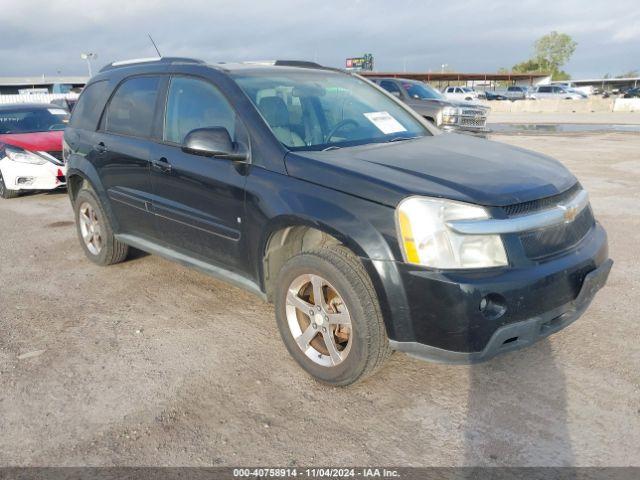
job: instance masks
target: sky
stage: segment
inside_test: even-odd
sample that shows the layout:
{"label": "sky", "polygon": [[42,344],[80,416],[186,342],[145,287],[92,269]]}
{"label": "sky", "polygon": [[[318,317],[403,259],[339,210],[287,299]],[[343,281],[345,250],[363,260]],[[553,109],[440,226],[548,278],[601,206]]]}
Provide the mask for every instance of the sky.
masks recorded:
{"label": "sky", "polygon": [[227,0],[0,0],[0,76],[47,75],[87,75],[87,64],[79,57],[82,52],[97,53],[93,71],[112,61],[156,55],[146,33],[152,34],[163,56],[189,56],[211,62],[278,59],[297,59],[314,60],[328,66],[343,67],[346,58],[372,52],[377,71],[437,72],[445,63],[450,70],[464,72],[494,72],[532,57],[534,40],[554,30],[571,35],[579,45],[565,69],[575,78],[600,77],[608,73],[614,75],[640,69],[640,6],[637,0],[593,1],[493,0],[446,1],[416,0]]}

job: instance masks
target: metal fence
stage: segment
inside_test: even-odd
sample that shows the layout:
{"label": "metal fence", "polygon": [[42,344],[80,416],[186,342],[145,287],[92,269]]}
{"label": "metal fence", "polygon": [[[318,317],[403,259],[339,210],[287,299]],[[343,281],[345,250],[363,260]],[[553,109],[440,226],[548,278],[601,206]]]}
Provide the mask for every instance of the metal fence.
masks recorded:
{"label": "metal fence", "polygon": [[32,93],[30,94],[22,94],[0,95],[0,104],[41,103],[50,103],[54,100],[63,99],[75,100],[79,97],[78,93],[57,94],[49,93],[46,94],[42,93]]}

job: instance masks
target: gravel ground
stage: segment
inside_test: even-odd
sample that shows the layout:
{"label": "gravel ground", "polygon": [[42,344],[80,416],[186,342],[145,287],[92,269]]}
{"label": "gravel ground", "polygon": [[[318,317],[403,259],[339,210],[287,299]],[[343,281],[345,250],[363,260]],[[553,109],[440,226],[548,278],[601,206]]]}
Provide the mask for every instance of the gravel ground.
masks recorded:
{"label": "gravel ground", "polygon": [[552,154],[572,169],[590,192],[596,214],[609,232],[611,253],[616,262],[608,284],[582,318],[567,329],[526,350],[509,354],[477,366],[450,366],[424,363],[398,353],[378,375],[350,388],[334,389],[316,384],[295,365],[279,339],[271,307],[247,293],[157,257],[140,254],[123,264],[103,269],[86,261],[76,239],[71,209],[65,194],[37,194],[0,203],[0,465],[388,465],[401,466],[506,465],[510,466],[567,465],[595,466],[640,465],[640,383],[639,326],[640,134],[611,134],[545,137],[506,136],[495,139]]}

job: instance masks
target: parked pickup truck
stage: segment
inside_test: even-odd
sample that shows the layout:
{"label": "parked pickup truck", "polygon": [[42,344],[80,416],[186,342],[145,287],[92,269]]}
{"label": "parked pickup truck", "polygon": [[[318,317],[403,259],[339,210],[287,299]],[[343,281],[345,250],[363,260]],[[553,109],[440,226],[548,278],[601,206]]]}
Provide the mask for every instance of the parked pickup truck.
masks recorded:
{"label": "parked pickup truck", "polygon": [[490,109],[485,106],[464,101],[459,101],[447,99],[438,91],[423,82],[408,79],[396,78],[368,77],[392,95],[398,98],[408,105],[422,116],[437,126],[445,130],[484,136],[490,131],[486,126],[487,116]]}
{"label": "parked pickup truck", "polygon": [[[472,363],[528,346],[577,320],[606,281],[611,267],[605,230],[594,218],[587,194],[573,174],[556,160],[521,148],[464,135],[444,134],[396,97],[353,74],[318,66],[211,64],[184,58],[160,58],[111,64],[91,79],[81,96],[64,135],[64,155],[68,165],[68,190],[76,221],[79,242],[89,260],[103,266],[125,261],[130,246],[159,255],[247,289],[258,296],[252,309],[264,311],[262,324],[252,324],[252,337],[275,333],[269,322],[272,310],[285,347],[300,366],[316,379],[332,385],[348,385],[377,371],[395,349],[433,362]],[[158,295],[154,300],[159,311],[168,305],[191,300]],[[215,288],[202,288],[202,294],[217,295]],[[215,324],[215,311],[204,317]],[[239,313],[236,323],[249,321]],[[228,298],[230,310],[238,299]],[[238,336],[237,343],[252,341]]]}

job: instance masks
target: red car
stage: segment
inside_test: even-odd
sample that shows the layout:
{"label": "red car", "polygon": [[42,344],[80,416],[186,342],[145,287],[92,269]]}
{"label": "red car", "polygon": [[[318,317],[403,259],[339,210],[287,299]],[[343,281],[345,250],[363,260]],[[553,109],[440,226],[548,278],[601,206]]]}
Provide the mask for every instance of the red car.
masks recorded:
{"label": "red car", "polygon": [[69,111],[51,104],[18,104],[16,105],[0,105],[0,197],[7,199],[17,196],[21,191],[36,190],[52,190],[66,185],[66,168],[62,155],[62,145],[63,131],[69,120]]}

